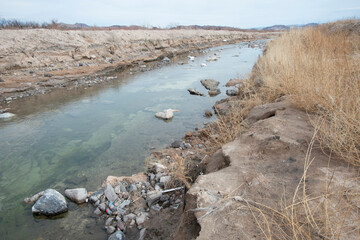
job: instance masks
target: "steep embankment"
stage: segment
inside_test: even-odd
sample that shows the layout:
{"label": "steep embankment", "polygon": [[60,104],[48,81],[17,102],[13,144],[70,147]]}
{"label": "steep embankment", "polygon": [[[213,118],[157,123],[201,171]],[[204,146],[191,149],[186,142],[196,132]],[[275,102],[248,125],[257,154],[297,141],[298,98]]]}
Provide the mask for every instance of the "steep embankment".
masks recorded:
{"label": "steep embankment", "polygon": [[[358,239],[359,235],[357,223],[359,222],[358,201],[359,184],[357,171],[338,159],[330,159],[316,146],[312,145],[314,130],[306,113],[296,108],[287,100],[283,98],[277,102],[258,106],[252,109],[245,120],[250,127],[233,141],[225,145],[211,158],[206,167],[207,174],[199,176],[188,192],[185,199],[186,205],[179,230],[174,235],[176,239],[244,239],[324,239],[320,236],[340,235],[342,239]],[[315,225],[317,232],[312,231]],[[311,152],[308,146],[313,147]],[[350,192],[356,194],[350,196]]]}
{"label": "steep embankment", "polygon": [[88,76],[105,69],[113,69],[133,64],[143,70],[147,70],[146,62],[161,60],[166,56],[170,57],[179,54],[218,45],[264,38],[275,34],[274,33],[223,31],[193,30],[117,30],[95,31],[71,31],[36,29],[29,30],[0,30],[0,80],[0,100],[12,101],[16,96],[22,97],[43,92],[54,87],[62,87],[68,85],[70,81],[78,81],[81,76]]}

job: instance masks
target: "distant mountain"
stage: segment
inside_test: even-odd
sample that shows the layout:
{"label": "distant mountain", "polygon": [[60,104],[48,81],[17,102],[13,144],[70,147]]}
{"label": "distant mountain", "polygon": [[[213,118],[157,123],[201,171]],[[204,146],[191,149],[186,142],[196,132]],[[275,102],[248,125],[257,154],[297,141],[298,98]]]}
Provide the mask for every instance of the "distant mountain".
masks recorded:
{"label": "distant mountain", "polygon": [[64,29],[84,29],[89,28],[91,27],[86,24],[82,23],[69,24],[63,23],[59,23],[57,24],[59,28]]}
{"label": "distant mountain", "polygon": [[75,23],[74,26],[80,28],[90,28],[90,26],[84,23]]}
{"label": "distant mountain", "polygon": [[285,31],[296,28],[311,27],[317,26],[319,24],[317,23],[310,23],[301,25],[300,24],[296,25],[275,25],[266,27],[258,28],[253,29],[255,30],[274,31]]}

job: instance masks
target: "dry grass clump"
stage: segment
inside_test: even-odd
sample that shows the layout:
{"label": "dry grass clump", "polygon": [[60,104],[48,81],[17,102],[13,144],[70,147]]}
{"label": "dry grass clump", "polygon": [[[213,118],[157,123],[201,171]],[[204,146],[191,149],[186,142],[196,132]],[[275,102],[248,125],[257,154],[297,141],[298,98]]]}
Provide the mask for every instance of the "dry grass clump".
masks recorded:
{"label": "dry grass clump", "polygon": [[269,44],[263,57],[258,61],[257,66],[258,73],[266,86],[280,94],[289,95],[297,106],[307,111],[316,111],[324,120],[319,134],[321,143],[333,152],[339,155],[345,160],[356,165],[360,165],[360,45],[360,24],[358,20],[347,20],[305,29],[293,30],[283,35]]}
{"label": "dry grass clump", "polygon": [[239,87],[239,96],[235,98],[228,99],[226,113],[221,115],[221,110],[217,108],[217,104],[214,107],[215,112],[218,112],[216,121],[212,123],[206,128],[207,134],[210,138],[211,143],[217,147],[220,147],[226,143],[233,141],[247,126],[245,126],[243,121],[248,114],[251,109],[256,106],[273,101],[278,97],[279,97],[278,93],[269,88],[263,86],[259,86],[257,82],[252,79],[245,79],[242,83],[241,87]]}
{"label": "dry grass clump", "polygon": [[193,180],[187,174],[187,170],[185,162],[185,159],[178,154],[174,154],[171,156],[172,162],[169,166],[169,170],[170,176],[171,176],[173,181],[172,183],[173,187],[181,186],[185,185],[188,189],[191,187],[190,182]]}

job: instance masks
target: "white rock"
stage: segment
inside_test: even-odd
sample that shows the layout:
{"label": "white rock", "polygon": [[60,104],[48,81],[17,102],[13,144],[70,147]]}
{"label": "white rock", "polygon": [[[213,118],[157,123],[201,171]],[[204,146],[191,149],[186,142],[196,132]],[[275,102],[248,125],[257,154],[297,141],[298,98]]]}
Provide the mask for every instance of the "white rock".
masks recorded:
{"label": "white rock", "polygon": [[204,67],[208,66],[204,63],[203,63],[199,66]]}
{"label": "white rock", "polygon": [[194,61],[195,59],[195,57],[193,56],[187,56],[190,61]]}
{"label": "white rock", "polygon": [[84,188],[78,188],[74,189],[66,189],[65,192],[65,196],[69,198],[71,200],[77,203],[84,203],[86,201],[88,193],[86,189]]}
{"label": "white rock", "polygon": [[171,109],[167,109],[162,112],[158,112],[154,115],[158,118],[160,118],[166,120],[172,119],[174,115],[173,113],[176,112],[180,112],[177,110]]}
{"label": "white rock", "polygon": [[15,114],[11,113],[7,113],[9,112],[0,114],[0,119],[4,119],[11,118],[15,116]]}

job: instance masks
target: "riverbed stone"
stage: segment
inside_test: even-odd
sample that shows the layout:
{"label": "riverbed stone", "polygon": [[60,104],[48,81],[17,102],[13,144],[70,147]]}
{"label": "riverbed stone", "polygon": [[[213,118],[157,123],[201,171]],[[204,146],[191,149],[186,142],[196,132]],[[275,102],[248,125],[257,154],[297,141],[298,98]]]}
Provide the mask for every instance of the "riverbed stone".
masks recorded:
{"label": "riverbed stone", "polygon": [[110,226],[112,223],[113,219],[114,218],[110,217],[105,221],[105,226]]}
{"label": "riverbed stone", "polygon": [[212,113],[210,110],[206,110],[204,113],[204,116],[208,118],[212,117],[213,114]]}
{"label": "riverbed stone", "polygon": [[213,79],[204,79],[200,81],[201,83],[207,90],[216,91],[220,82]]}
{"label": "riverbed stone", "polygon": [[220,94],[221,93],[220,89],[216,88],[218,89],[213,90],[209,90],[208,92],[209,96],[216,96]]}
{"label": "riverbed stone", "polygon": [[146,228],[142,228],[144,229],[140,229],[142,230],[140,231],[138,240],[144,240],[146,235]]}
{"label": "riverbed stone", "polygon": [[65,192],[65,196],[74,202],[80,204],[78,203],[82,203],[86,202],[88,192],[87,191],[85,188],[78,188],[74,189],[66,189]]}
{"label": "riverbed stone", "polygon": [[153,192],[147,195],[147,199],[146,199],[148,207],[150,207],[155,203],[157,203],[162,195],[162,193],[160,192]]}
{"label": "riverbed stone", "polygon": [[11,118],[15,116],[15,114],[7,112],[3,113],[0,114],[0,119],[4,119]]}
{"label": "riverbed stone", "polygon": [[24,202],[27,204],[32,204],[36,202],[42,195],[43,197],[44,191],[42,191],[30,197],[24,199]]}
{"label": "riverbed stone", "polygon": [[193,88],[189,88],[188,91],[191,95],[195,95],[204,96],[204,94],[200,92]]}
{"label": "riverbed stone", "polygon": [[172,144],[171,142],[171,147],[174,148],[183,148],[184,146],[184,142],[180,140],[178,140],[174,141]]}
{"label": "riverbed stone", "polygon": [[116,227],[122,231],[125,231],[126,227],[126,225],[124,224],[125,223],[120,220],[118,220],[116,224]]}
{"label": "riverbed stone", "polygon": [[90,194],[89,200],[91,203],[95,203],[100,200],[101,196],[104,194],[103,190],[100,190],[96,192],[91,195]]}
{"label": "riverbed stone", "polygon": [[124,200],[119,206],[119,208],[124,208],[130,205],[131,201],[128,199],[126,200]]}
{"label": "riverbed stone", "polygon": [[237,88],[233,88],[235,89],[230,89],[226,90],[226,94],[229,96],[237,96],[239,93],[239,89]]}
{"label": "riverbed stone", "polygon": [[147,213],[142,212],[140,213],[139,213],[135,220],[137,225],[139,225],[137,226],[141,225],[146,221],[147,217]]}
{"label": "riverbed stone", "polygon": [[98,206],[94,211],[94,214],[100,216],[98,215],[102,215],[102,212],[99,208]]}
{"label": "riverbed stone", "polygon": [[105,227],[108,234],[111,234],[115,232],[116,230],[117,229],[113,226],[107,226]]}
{"label": "riverbed stone", "polygon": [[136,217],[136,215],[132,213],[125,215],[123,219],[125,223],[126,222],[129,221],[130,219],[130,221],[135,219]]}
{"label": "riverbed stone", "polygon": [[171,109],[167,109],[161,112],[157,112],[155,115],[155,117],[165,120],[169,120],[173,118],[174,116],[174,112],[178,112],[178,110]]}
{"label": "riverbed stone", "polygon": [[135,184],[131,184],[127,186],[126,189],[129,193],[136,191],[137,191],[137,188]]}
{"label": "riverbed stone", "polygon": [[108,183],[107,183],[105,187],[104,192],[105,195],[108,200],[114,202],[116,201],[118,197],[116,193],[115,192],[114,188]]}
{"label": "riverbed stone", "polygon": [[102,211],[104,212],[106,209],[106,205],[103,201],[103,203],[99,204],[98,208]]}
{"label": "riverbed stone", "polygon": [[65,197],[57,191],[53,189],[47,189],[46,191],[45,189],[43,196],[40,197],[33,206],[32,209],[33,214],[43,215],[48,216],[52,216],[66,212],[68,209],[67,203]]}
{"label": "riverbed stone", "polygon": [[126,239],[124,233],[121,231],[116,231],[116,232],[109,236],[108,240],[124,240]]}
{"label": "riverbed stone", "polygon": [[242,79],[230,79],[226,84],[225,86],[228,87],[230,87],[238,85],[242,85],[243,81]]}
{"label": "riverbed stone", "polygon": [[121,192],[127,192],[126,187],[122,184],[124,183],[119,182],[118,185],[120,188]]}

